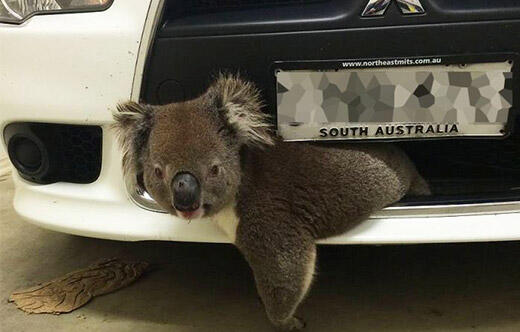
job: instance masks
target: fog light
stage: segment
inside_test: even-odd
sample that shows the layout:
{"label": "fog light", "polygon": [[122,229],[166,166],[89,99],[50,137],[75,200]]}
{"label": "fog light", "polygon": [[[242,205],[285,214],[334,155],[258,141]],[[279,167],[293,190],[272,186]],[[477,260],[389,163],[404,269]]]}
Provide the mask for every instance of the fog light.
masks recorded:
{"label": "fog light", "polygon": [[38,144],[35,139],[24,136],[15,136],[8,142],[8,154],[14,166],[22,173],[29,175],[33,175],[41,172],[42,167],[44,163],[44,157],[46,153],[45,149],[42,144]]}

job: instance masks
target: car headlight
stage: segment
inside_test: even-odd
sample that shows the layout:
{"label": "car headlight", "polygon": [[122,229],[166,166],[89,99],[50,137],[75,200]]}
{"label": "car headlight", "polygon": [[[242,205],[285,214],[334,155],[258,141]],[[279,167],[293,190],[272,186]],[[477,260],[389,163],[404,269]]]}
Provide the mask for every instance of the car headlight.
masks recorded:
{"label": "car headlight", "polygon": [[91,11],[103,10],[109,7],[114,0],[0,0],[0,23],[21,23],[30,17],[37,14],[68,13],[72,12]]}

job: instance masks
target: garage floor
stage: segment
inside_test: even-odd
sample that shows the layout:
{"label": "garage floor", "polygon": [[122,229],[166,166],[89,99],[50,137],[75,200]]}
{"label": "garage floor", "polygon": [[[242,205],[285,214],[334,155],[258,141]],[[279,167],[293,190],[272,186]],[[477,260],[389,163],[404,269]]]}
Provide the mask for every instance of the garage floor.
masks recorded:
{"label": "garage floor", "polygon": [[[217,245],[149,242],[127,243],[84,238],[46,231],[21,221],[14,213],[11,206],[13,191],[12,181],[6,175],[6,159],[0,161],[0,331],[227,331],[271,331],[258,299],[249,269],[233,246]],[[325,247],[320,248],[318,279],[299,313],[308,323],[307,331],[520,331],[520,243],[493,244],[394,246],[373,247],[363,246]],[[96,298],[84,307],[72,313],[59,316],[25,314],[6,302],[10,292],[81,268],[101,258],[114,256],[146,260],[160,267],[131,286],[112,294]]]}

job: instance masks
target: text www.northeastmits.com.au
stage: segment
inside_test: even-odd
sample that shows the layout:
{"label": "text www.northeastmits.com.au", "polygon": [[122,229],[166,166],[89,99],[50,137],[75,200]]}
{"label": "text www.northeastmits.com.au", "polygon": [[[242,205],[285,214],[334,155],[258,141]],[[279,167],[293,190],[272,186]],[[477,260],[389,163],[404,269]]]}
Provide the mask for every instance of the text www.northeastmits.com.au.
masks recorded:
{"label": "text www.northeastmits.com.au", "polygon": [[380,60],[351,61],[345,61],[341,63],[343,68],[366,67],[371,67],[394,66],[419,65],[439,64],[442,62],[442,58],[419,58],[415,59],[405,58],[400,59]]}

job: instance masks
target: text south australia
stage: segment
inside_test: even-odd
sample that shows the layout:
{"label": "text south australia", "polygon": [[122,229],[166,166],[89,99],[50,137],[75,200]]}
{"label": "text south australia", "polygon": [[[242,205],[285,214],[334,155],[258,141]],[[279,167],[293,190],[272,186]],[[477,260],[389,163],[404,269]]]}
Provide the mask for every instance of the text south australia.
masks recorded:
{"label": "text south australia", "polygon": [[365,136],[369,137],[380,136],[398,136],[427,134],[431,135],[454,134],[458,133],[459,129],[457,124],[399,124],[397,125],[380,125],[373,127],[366,126],[344,127],[324,127],[319,129],[319,136],[323,138],[328,137],[344,137],[348,136],[357,137]]}

